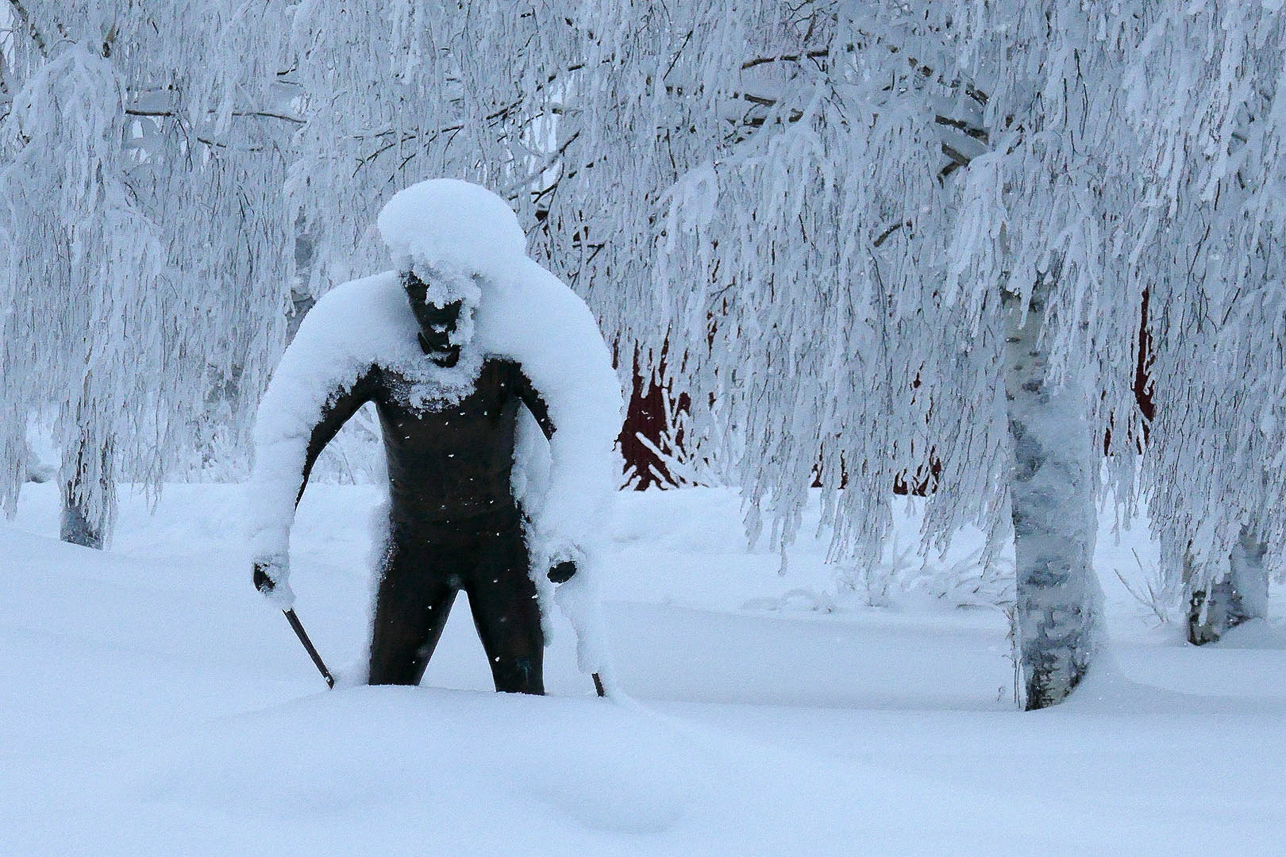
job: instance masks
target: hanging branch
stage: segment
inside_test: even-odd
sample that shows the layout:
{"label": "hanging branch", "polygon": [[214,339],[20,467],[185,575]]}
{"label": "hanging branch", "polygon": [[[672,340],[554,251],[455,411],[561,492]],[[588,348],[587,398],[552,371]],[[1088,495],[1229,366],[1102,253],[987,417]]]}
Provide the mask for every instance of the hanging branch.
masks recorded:
{"label": "hanging branch", "polygon": [[[38,27],[31,21],[30,16],[22,0],[9,0],[10,5],[23,27],[27,29],[38,50],[43,57],[48,58],[48,44]],[[63,26],[55,21],[54,25],[63,39],[69,37]]]}

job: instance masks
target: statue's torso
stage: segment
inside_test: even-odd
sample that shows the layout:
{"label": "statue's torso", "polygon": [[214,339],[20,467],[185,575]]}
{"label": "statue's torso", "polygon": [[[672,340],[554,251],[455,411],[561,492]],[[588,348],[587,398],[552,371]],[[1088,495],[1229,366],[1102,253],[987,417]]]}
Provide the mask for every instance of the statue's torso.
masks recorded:
{"label": "statue's torso", "polygon": [[472,389],[454,401],[435,403],[427,407],[410,392],[414,385],[394,369],[376,367],[371,396],[379,413],[387,457],[393,522],[430,523],[460,520],[515,508],[511,484],[518,410],[531,387],[516,363],[491,358],[483,363]]}

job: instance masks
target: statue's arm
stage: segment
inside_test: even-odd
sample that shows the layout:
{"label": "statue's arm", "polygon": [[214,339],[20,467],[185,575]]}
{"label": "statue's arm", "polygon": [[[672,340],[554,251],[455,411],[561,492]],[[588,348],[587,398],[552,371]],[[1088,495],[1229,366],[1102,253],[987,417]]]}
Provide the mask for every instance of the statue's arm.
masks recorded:
{"label": "statue's arm", "polygon": [[556,428],[549,414],[549,408],[544,398],[523,371],[519,370],[517,379],[515,383],[516,391],[520,399],[530,412],[540,427],[547,440],[551,440]]}
{"label": "statue's arm", "polygon": [[373,399],[374,371],[373,367],[360,377],[352,386],[335,390],[324,405],[318,420],[311,430],[306,450],[303,469],[295,498],[295,506],[300,502],[315,462],[324,449],[344,425],[365,404]]}
{"label": "statue's arm", "polygon": [[[520,378],[517,384],[518,395],[539,425],[547,440],[551,440],[555,431],[555,427],[550,417],[547,403],[524,372],[519,372]],[[563,557],[556,557],[552,566],[548,569],[547,576],[552,583],[561,584],[571,579],[578,571],[575,559]]]}
{"label": "statue's arm", "polygon": [[261,404],[256,427],[256,459],[250,494],[250,532],[255,587],[266,594],[276,593],[276,598],[288,606],[293,596],[285,583],[289,574],[288,545],[295,510],[303,494],[316,459],[341,428],[374,395],[376,367],[369,367],[352,382],[338,384],[323,397],[326,386],[315,384],[316,376],[298,372],[294,366],[286,372],[279,371]]}

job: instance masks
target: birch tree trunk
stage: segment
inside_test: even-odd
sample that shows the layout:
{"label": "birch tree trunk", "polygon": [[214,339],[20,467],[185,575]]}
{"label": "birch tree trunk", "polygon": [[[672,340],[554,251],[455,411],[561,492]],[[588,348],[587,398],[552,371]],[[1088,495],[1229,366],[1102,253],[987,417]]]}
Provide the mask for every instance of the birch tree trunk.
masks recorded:
{"label": "birch tree trunk", "polygon": [[1243,527],[1229,557],[1228,570],[1222,579],[1215,581],[1207,587],[1194,588],[1194,582],[1201,577],[1189,557],[1186,561],[1183,572],[1190,589],[1188,621],[1188,639],[1194,646],[1218,641],[1227,630],[1251,619],[1265,617],[1267,613],[1268,581],[1265,560],[1267,546],[1258,539],[1250,528]]}
{"label": "birch tree trunk", "polygon": [[65,461],[62,470],[62,509],[60,523],[60,539],[69,543],[101,550],[110,530],[116,502],[115,483],[111,475],[113,445],[110,439],[100,442],[87,433],[82,437],[70,467]]}
{"label": "birch tree trunk", "polygon": [[1014,532],[1017,587],[1017,630],[1028,711],[1048,707],[1064,700],[1089,669],[1096,643],[1095,625],[1102,594],[1092,566],[1096,528],[1094,459],[1081,388],[1073,382],[1050,383],[1048,348],[1040,339],[1049,322],[1048,299],[1054,272],[1039,277],[1025,311],[1018,296],[1005,293],[1006,321],[1005,379],[1010,434],[1014,455],[1010,495]]}

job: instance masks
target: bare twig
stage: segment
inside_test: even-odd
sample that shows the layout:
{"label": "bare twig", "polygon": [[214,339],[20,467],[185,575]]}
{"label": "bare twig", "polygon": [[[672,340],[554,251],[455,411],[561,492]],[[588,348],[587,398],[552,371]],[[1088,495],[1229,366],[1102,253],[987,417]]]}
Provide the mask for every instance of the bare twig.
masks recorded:
{"label": "bare twig", "polygon": [[803,54],[783,55],[768,57],[759,57],[743,62],[741,66],[741,70],[748,70],[761,65],[780,62],[798,62],[802,59],[818,59],[828,57],[829,50],[814,50]]}
{"label": "bare twig", "polygon": [[890,237],[898,230],[902,228],[911,228],[913,224],[909,219],[905,221],[896,223],[890,226],[873,241],[873,246],[879,248]]}
{"label": "bare twig", "polygon": [[960,131],[970,137],[984,143],[989,142],[988,134],[985,129],[970,124],[962,120],[939,114],[935,116],[935,123],[954,128]]}
{"label": "bare twig", "polygon": [[[265,118],[278,120],[300,125],[306,122],[300,118],[268,111],[238,111],[231,114],[235,117],[242,118]],[[177,114],[173,110],[163,109],[127,108],[125,111],[126,115],[141,117],[166,118],[175,118]]]}
{"label": "bare twig", "polygon": [[957,166],[962,167],[968,166],[971,159],[947,143],[943,143],[941,147],[944,154],[954,162]]}

